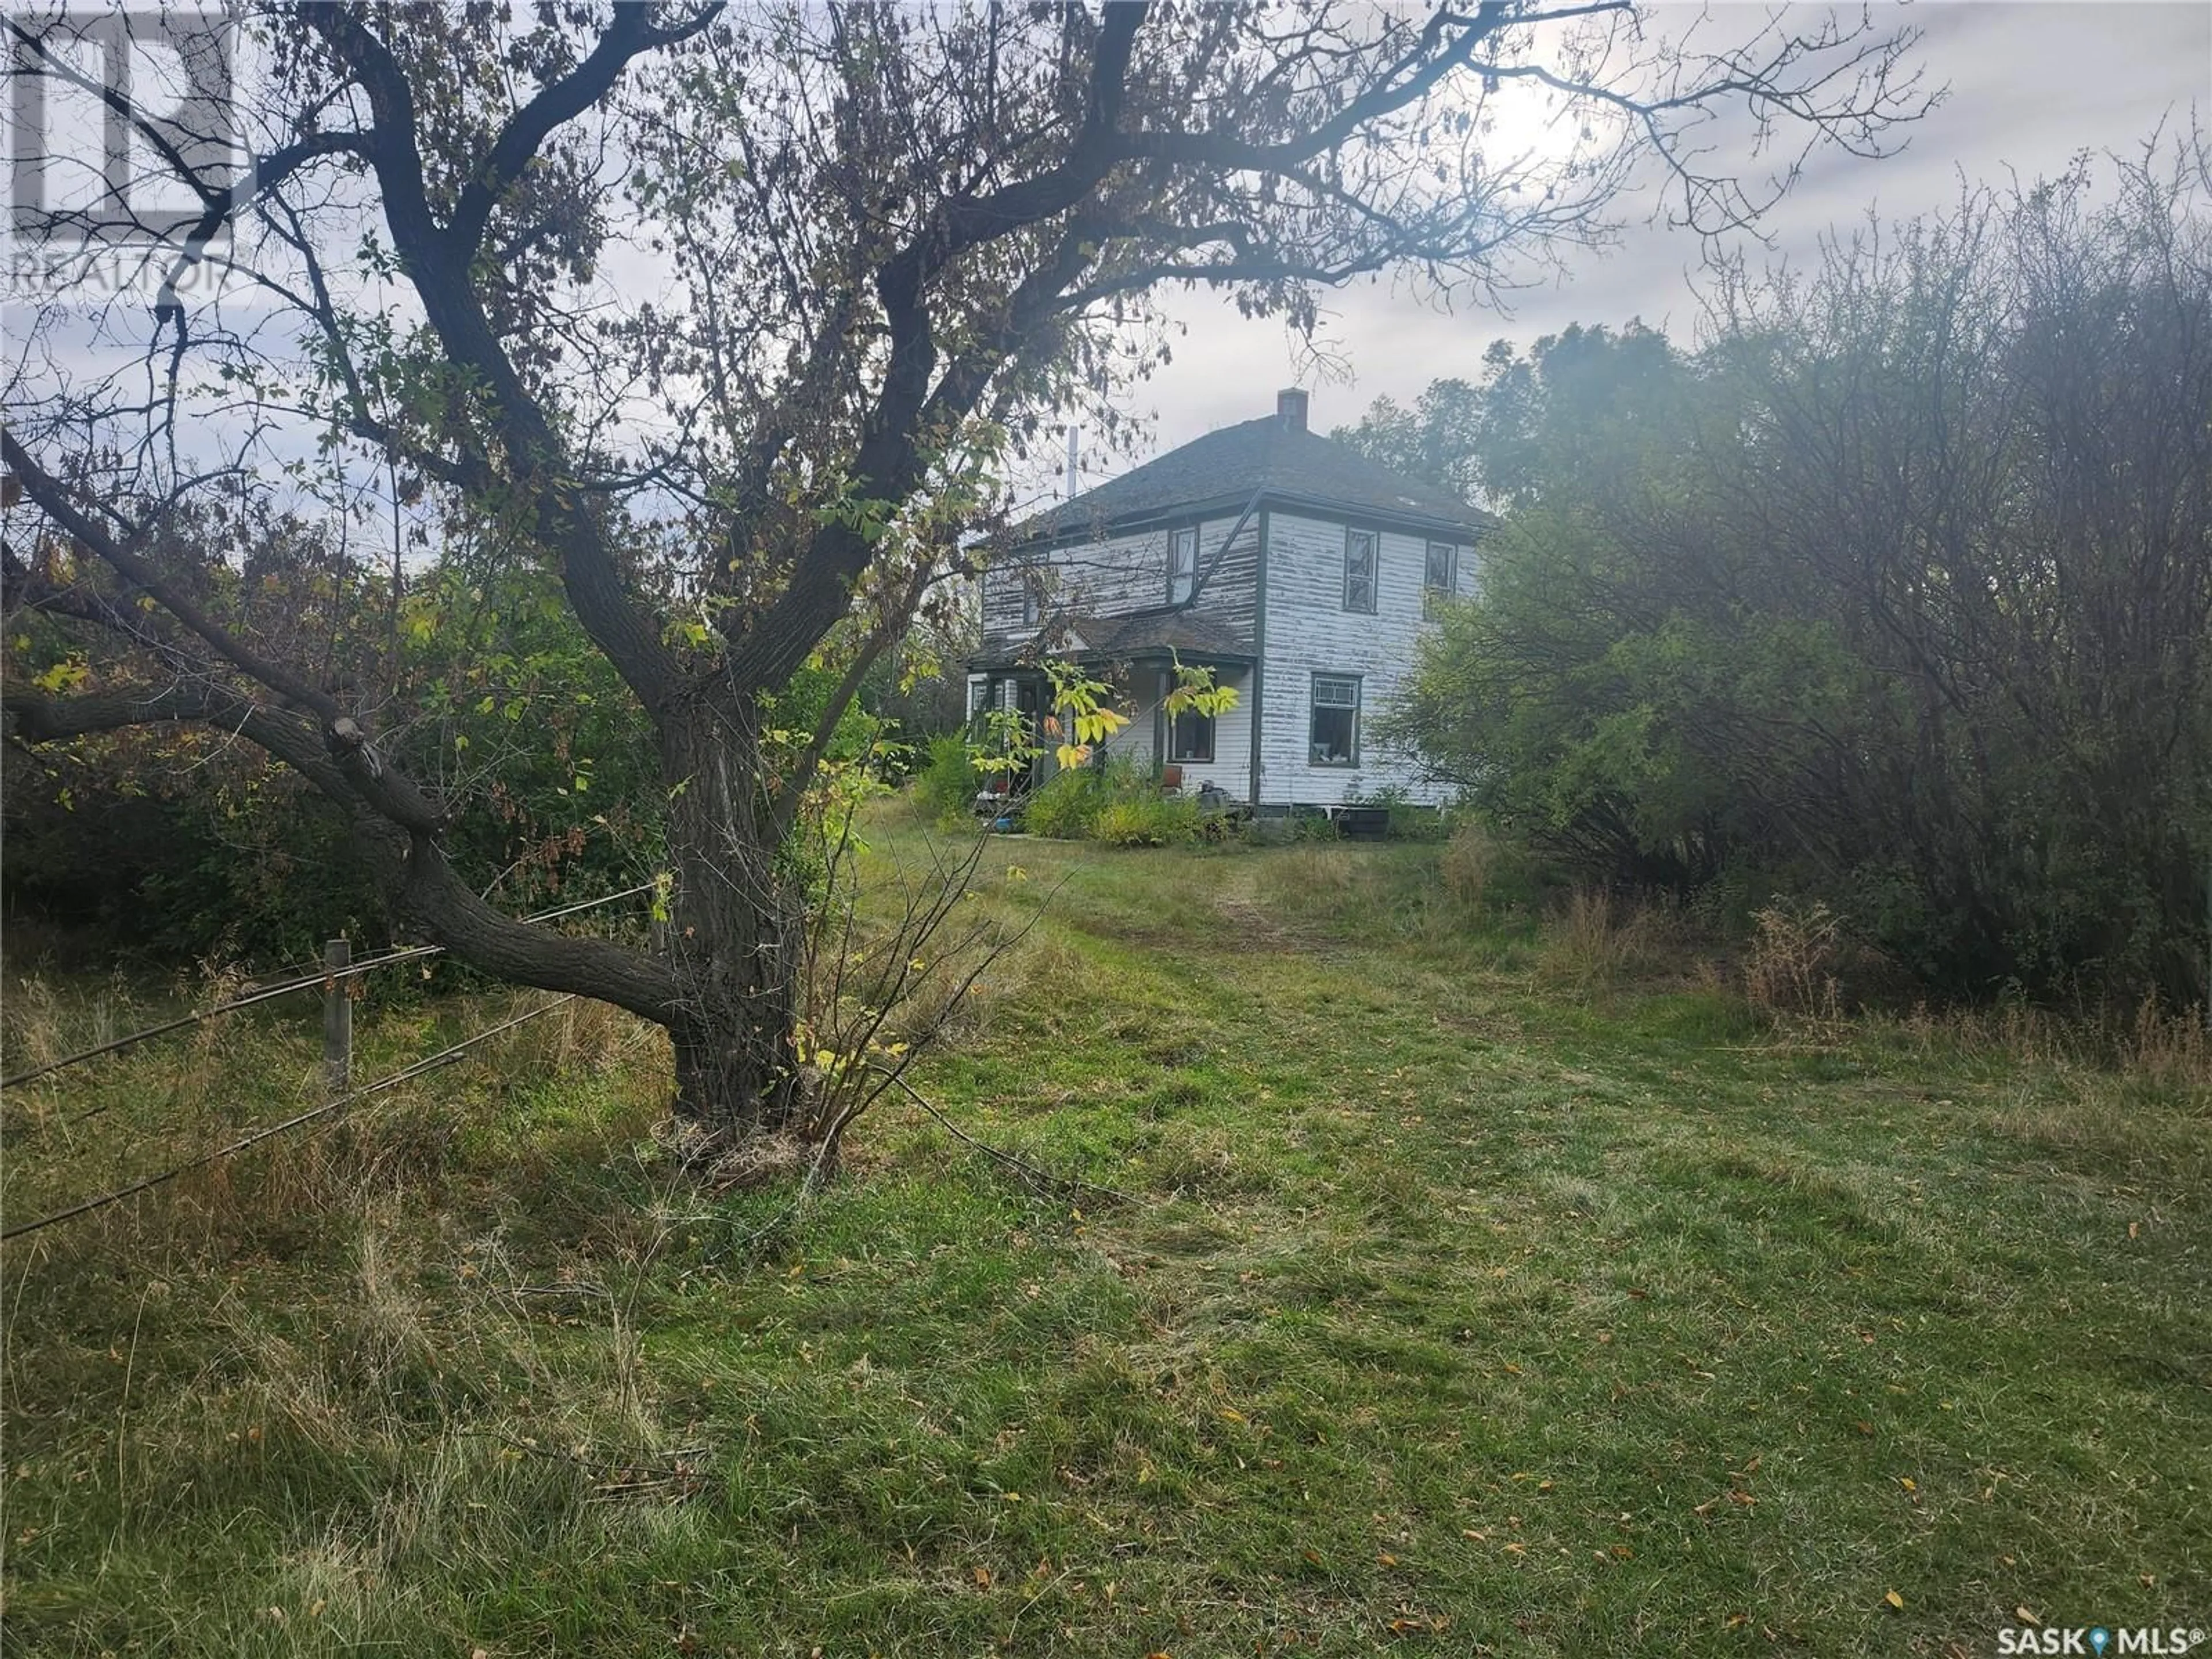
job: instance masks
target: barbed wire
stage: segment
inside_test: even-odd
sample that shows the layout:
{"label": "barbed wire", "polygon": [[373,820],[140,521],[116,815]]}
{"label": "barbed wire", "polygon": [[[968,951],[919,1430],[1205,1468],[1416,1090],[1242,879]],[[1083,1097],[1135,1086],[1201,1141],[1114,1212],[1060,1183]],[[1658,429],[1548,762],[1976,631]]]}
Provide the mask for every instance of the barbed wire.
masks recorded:
{"label": "barbed wire", "polygon": [[360,1100],[449,1064],[477,1044],[577,1000],[576,994],[565,994],[373,1082],[278,1123],[253,1131],[232,1142],[155,1174],[29,1222],[0,1231],[0,1242],[5,1242],[100,1209],[247,1149],[264,1140],[332,1114]]}
{"label": "barbed wire", "polygon": [[[276,984],[258,988],[233,999],[94,1046],[0,1080],[0,1090],[12,1088],[76,1065],[221,1015],[308,988],[322,987],[332,981],[354,978],[372,971],[445,953],[447,946],[430,945],[402,948],[338,969],[320,969]],[[658,884],[650,882],[621,891],[520,918],[521,925],[536,925],[653,891]]]}

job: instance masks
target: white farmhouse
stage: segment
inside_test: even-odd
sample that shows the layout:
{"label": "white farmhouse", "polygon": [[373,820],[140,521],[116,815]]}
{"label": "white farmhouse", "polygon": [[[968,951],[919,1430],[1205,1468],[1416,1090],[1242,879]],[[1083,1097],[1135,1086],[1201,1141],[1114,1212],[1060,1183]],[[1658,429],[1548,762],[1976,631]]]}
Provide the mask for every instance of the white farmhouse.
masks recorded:
{"label": "white farmhouse", "polygon": [[[1041,713],[1051,702],[1039,664],[1047,655],[1071,659],[1119,687],[1135,717],[1109,749],[1176,774],[1187,793],[1208,784],[1263,812],[1336,805],[1389,789],[1431,805],[1443,797],[1411,757],[1389,751],[1370,734],[1370,718],[1395,696],[1437,598],[1473,592],[1474,546],[1490,520],[1439,488],[1397,474],[1307,428],[1307,394],[1284,391],[1274,416],[1217,430],[1030,520],[984,578],[981,649],[969,665],[969,705]],[[1221,716],[1162,714],[1176,662],[1207,668],[1237,693],[1237,707]]]}

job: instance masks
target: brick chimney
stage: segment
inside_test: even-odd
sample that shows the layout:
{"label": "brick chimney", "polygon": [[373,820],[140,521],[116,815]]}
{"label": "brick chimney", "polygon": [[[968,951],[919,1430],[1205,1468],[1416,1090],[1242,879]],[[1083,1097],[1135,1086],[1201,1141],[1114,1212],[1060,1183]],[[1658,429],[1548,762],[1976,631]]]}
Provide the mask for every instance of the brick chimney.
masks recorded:
{"label": "brick chimney", "polygon": [[1291,429],[1303,432],[1308,428],[1309,394],[1303,389],[1291,388],[1279,391],[1278,394],[1278,420]]}

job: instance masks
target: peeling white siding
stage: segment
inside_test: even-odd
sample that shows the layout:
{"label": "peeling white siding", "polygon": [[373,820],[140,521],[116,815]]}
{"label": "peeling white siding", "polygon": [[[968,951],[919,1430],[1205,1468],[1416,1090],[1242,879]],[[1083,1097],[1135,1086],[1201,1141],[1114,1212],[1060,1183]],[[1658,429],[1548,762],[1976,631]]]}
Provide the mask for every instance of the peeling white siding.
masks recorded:
{"label": "peeling white siding", "polygon": [[[1387,750],[1373,735],[1374,722],[1412,667],[1416,640],[1425,626],[1422,596],[1428,538],[1385,528],[1379,536],[1375,614],[1345,610],[1345,520],[1271,513],[1266,558],[1261,772],[1258,798],[1263,805],[1333,805],[1387,787],[1403,788],[1413,801],[1441,805],[1449,791],[1424,780],[1413,757]],[[1361,683],[1358,763],[1351,768],[1311,763],[1311,685],[1314,674],[1358,676]],[[1470,593],[1474,574],[1473,550],[1462,541],[1455,567],[1458,592]]]}
{"label": "peeling white siding", "polygon": [[1213,759],[1208,762],[1172,760],[1162,700],[1167,688],[1147,665],[1133,671],[1136,679],[1126,703],[1133,716],[1131,723],[1107,744],[1109,754],[1149,766],[1156,760],[1182,769],[1183,792],[1193,796],[1209,781],[1237,801],[1249,801],[1250,795],[1251,678],[1249,671],[1221,671],[1217,683],[1237,692],[1237,706],[1215,718]]}
{"label": "peeling white siding", "polygon": [[[1190,524],[1187,519],[1095,541],[1049,549],[1027,559],[1011,557],[984,573],[982,601],[983,649],[993,653],[1017,649],[1034,637],[1037,626],[1024,611],[1024,586],[1034,579],[1043,590],[1040,617],[1062,613],[1106,617],[1162,608],[1168,603],[1169,532]],[[1223,543],[1243,514],[1237,513],[1208,518],[1200,524],[1196,593],[1188,607],[1189,614],[1231,629],[1249,651],[1255,613],[1259,514],[1253,513],[1224,557]]]}

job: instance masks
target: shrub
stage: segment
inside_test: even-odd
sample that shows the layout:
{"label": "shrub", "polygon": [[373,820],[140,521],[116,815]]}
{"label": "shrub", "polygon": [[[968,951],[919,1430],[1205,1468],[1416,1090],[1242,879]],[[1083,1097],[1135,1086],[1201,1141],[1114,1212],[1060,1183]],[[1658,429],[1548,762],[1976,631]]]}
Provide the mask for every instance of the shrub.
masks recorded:
{"label": "shrub", "polygon": [[1753,918],[1755,931],[1746,967],[1746,994],[1753,1006],[1775,1012],[1835,1017],[1839,1001],[1838,980],[1834,971],[1841,922],[1826,904],[1815,902],[1802,908],[1778,903],[1758,910]]}
{"label": "shrub", "polygon": [[926,815],[939,820],[965,817],[971,811],[975,795],[983,788],[983,780],[963,736],[955,732],[932,738],[927,746],[927,759],[915,776],[916,800]]}
{"label": "shrub", "polygon": [[1110,800],[1099,811],[1091,831],[1101,842],[1117,847],[1160,846],[1194,840],[1200,817],[1196,803],[1190,800],[1138,797]]}
{"label": "shrub", "polygon": [[1030,796],[1024,812],[1024,828],[1033,835],[1061,839],[1081,839],[1092,836],[1097,820],[1109,803],[1109,780],[1100,772],[1087,767],[1060,770]]}

